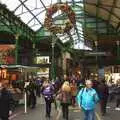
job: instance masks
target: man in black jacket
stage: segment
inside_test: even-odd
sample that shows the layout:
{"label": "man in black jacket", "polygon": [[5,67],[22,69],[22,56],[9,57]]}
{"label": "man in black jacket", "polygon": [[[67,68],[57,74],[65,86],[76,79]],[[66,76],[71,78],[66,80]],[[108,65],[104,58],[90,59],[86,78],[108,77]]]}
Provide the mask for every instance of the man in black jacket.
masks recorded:
{"label": "man in black jacket", "polygon": [[116,110],[120,111],[120,106],[119,108],[120,104],[120,87],[119,84],[115,90],[116,100],[116,106],[115,110]]}
{"label": "man in black jacket", "polygon": [[10,114],[11,116],[12,113],[12,109],[13,101],[11,93],[7,90],[6,85],[2,83],[0,83],[0,120],[8,120]]}
{"label": "man in black jacket", "polygon": [[101,80],[100,84],[98,86],[98,93],[100,100],[100,104],[101,112],[103,116],[106,114],[106,108],[109,95],[109,89],[106,83],[105,82],[104,78],[103,80]]}

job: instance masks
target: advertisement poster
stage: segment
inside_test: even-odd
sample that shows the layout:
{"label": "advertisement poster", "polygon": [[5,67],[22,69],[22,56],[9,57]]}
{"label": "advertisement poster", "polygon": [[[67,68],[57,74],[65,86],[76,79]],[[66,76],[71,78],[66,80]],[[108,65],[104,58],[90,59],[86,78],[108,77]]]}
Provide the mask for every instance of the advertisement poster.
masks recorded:
{"label": "advertisement poster", "polygon": [[0,64],[14,64],[15,62],[15,45],[0,45]]}
{"label": "advertisement poster", "polygon": [[38,57],[37,58],[37,64],[49,64],[49,56],[40,56]]}

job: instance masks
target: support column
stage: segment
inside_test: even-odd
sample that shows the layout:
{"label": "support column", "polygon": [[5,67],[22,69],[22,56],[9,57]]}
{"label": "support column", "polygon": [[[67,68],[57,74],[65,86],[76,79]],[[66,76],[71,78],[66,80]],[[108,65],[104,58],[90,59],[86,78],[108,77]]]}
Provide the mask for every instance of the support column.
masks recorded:
{"label": "support column", "polygon": [[67,75],[67,59],[71,59],[70,53],[66,52],[63,52],[62,56],[63,60],[63,74],[66,75]]}
{"label": "support column", "polygon": [[64,52],[62,55],[63,60],[62,58],[63,62],[62,63],[63,65],[63,75],[66,75],[66,56]]}
{"label": "support column", "polygon": [[33,48],[32,53],[33,59],[32,60],[32,64],[35,64],[36,60],[35,56],[36,58],[36,51],[35,47],[36,49],[36,45],[37,44],[33,43],[32,48]]}
{"label": "support column", "polygon": [[15,45],[16,44],[15,56],[16,60],[16,64],[18,64],[18,45],[19,47],[18,42],[19,38],[19,34],[16,34],[15,37],[16,41]]}
{"label": "support column", "polygon": [[116,41],[117,47],[117,57],[119,60],[120,56],[120,48],[119,50],[120,41],[118,41],[120,40]]}
{"label": "support column", "polygon": [[[96,66],[96,70],[97,72],[95,73],[98,73],[98,55],[96,55],[96,64],[95,68]],[[96,49],[95,47],[97,53],[98,51],[98,41],[95,41],[95,45]]]}
{"label": "support column", "polygon": [[52,41],[52,54],[51,67],[51,75],[52,81],[55,81],[55,76],[56,78],[55,71],[55,46],[56,42],[56,38],[53,34]]}

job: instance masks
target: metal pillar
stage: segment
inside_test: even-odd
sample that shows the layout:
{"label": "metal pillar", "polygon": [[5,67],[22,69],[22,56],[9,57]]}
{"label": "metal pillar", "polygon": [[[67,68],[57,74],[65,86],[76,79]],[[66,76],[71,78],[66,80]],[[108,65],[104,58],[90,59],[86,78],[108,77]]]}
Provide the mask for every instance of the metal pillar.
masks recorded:
{"label": "metal pillar", "polygon": [[[97,53],[98,51],[98,41],[95,41],[95,45],[96,49],[95,47]],[[98,59],[98,58],[97,54],[96,57],[96,63]]]}
{"label": "metal pillar", "polygon": [[56,42],[56,38],[53,34],[52,39],[52,58],[51,62],[52,60],[51,65],[51,75],[52,81],[55,81],[55,46]]}
{"label": "metal pillar", "polygon": [[16,41],[15,45],[16,44],[15,56],[16,60],[16,64],[18,64],[18,46],[19,34],[16,34],[15,37]]}
{"label": "metal pillar", "polygon": [[120,40],[116,41],[117,47],[117,57],[119,61],[120,58],[120,50],[119,49],[120,41],[118,41]]}
{"label": "metal pillar", "polygon": [[117,64],[119,64],[120,62],[120,46],[119,48],[120,44],[120,41],[118,40],[116,41],[117,47]]}
{"label": "metal pillar", "polygon": [[[98,56],[96,54],[96,70],[98,73],[98,63],[97,65],[98,60]],[[96,52],[98,52],[98,41],[95,41]]]}

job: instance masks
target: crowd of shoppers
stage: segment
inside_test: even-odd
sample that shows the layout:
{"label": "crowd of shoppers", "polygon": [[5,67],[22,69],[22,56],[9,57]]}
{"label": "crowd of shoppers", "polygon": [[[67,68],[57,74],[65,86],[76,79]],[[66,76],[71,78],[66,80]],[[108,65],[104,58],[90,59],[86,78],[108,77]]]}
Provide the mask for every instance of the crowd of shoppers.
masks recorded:
{"label": "crowd of shoppers", "polygon": [[[106,115],[106,111],[107,103],[109,99],[109,88],[104,79],[98,80],[100,81],[92,80],[79,80],[74,77],[68,78],[65,75],[63,80],[57,77],[55,81],[50,81],[49,79],[45,78],[37,78],[33,80],[29,80],[29,81],[24,91],[27,93],[28,106],[33,109],[34,108],[36,107],[37,101],[37,96],[40,97],[42,96],[43,97],[45,101],[46,117],[50,118],[51,116],[52,106],[51,108],[52,103],[54,103],[57,110],[61,110],[63,115],[63,119],[65,120],[69,120],[69,106],[70,106],[74,107],[79,106],[79,109],[84,112],[85,118],[84,120],[95,120],[95,108],[97,104],[99,104],[101,113],[103,116]],[[13,97],[9,90],[7,89],[7,85],[2,83],[0,83],[0,119],[4,120],[8,120],[10,114],[11,116],[12,112],[14,102]],[[116,96],[116,110],[120,110],[119,106],[120,104],[120,88],[119,84],[116,88],[115,93],[114,93]]]}

